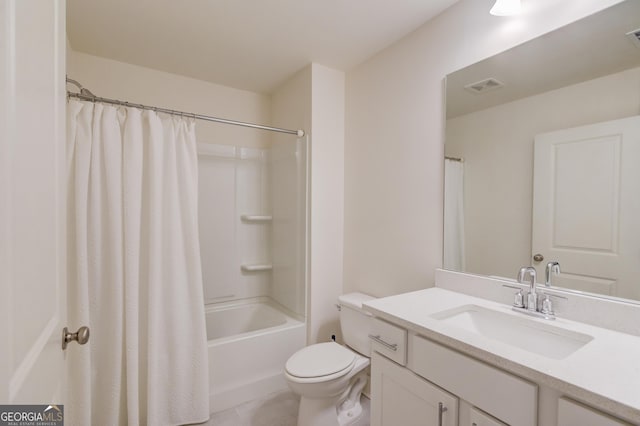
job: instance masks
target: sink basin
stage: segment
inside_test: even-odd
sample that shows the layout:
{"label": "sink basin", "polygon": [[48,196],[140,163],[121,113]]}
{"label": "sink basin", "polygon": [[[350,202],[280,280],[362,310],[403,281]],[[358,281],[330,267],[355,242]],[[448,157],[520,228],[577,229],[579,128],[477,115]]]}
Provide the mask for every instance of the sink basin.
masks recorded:
{"label": "sink basin", "polygon": [[591,336],[525,318],[520,318],[516,316],[474,305],[466,305],[437,313],[430,316],[449,325],[460,328],[492,340],[497,341],[540,355],[554,359],[563,359],[593,340]]}

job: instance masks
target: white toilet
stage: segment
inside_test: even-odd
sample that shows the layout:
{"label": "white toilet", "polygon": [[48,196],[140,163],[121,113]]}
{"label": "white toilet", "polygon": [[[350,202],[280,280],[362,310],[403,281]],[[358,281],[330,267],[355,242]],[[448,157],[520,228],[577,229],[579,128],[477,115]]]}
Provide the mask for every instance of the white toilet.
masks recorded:
{"label": "white toilet", "polygon": [[285,374],[289,387],[301,397],[298,420],[298,426],[344,426],[354,424],[363,412],[360,402],[361,393],[367,382],[366,368],[370,363],[370,337],[371,315],[362,309],[362,303],[375,298],[358,292],[339,296],[340,314],[340,324],[345,346],[332,342],[314,344],[298,351],[290,357],[285,366]]}

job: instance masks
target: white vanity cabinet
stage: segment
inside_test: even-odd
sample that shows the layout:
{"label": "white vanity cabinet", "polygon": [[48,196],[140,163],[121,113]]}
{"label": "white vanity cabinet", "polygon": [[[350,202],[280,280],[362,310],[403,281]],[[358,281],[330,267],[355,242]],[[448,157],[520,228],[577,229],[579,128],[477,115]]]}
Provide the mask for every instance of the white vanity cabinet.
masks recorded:
{"label": "white vanity cabinet", "polygon": [[531,383],[480,362],[412,333],[408,333],[405,329],[376,318],[372,328],[372,348],[371,389],[372,401],[371,426],[419,425],[424,426],[458,425],[473,426],[503,426],[507,424],[522,426],[536,426],[537,412],[537,386]]}
{"label": "white vanity cabinet", "polygon": [[469,407],[468,411],[469,415],[468,420],[463,420],[461,415],[460,426],[508,426],[507,424],[500,421],[478,409],[475,407]]}
{"label": "white vanity cabinet", "polygon": [[371,420],[371,426],[458,426],[458,398],[434,385],[405,368],[386,358],[375,351],[372,355],[371,384],[372,399]]}
{"label": "white vanity cabinet", "polygon": [[[442,426],[630,426],[630,424],[556,393],[551,397],[539,399],[540,389],[538,385],[398,326],[376,318],[372,334],[371,398],[371,426]],[[548,413],[539,419],[540,412]]]}
{"label": "white vanity cabinet", "polygon": [[372,340],[371,393],[372,397],[371,426],[419,425],[424,426],[502,426],[506,425],[537,426],[537,386],[531,383],[410,332],[405,329],[377,318],[373,321]]}
{"label": "white vanity cabinet", "polygon": [[[409,339],[409,368],[428,380],[452,393],[477,408],[508,424],[522,426],[537,426],[538,396],[538,386],[530,382],[496,368],[418,335],[412,334]],[[480,418],[480,411],[476,410],[475,417]],[[484,423],[488,423],[488,418],[484,418]]]}
{"label": "white vanity cabinet", "polygon": [[602,426],[630,426],[630,424],[614,418],[584,405],[563,397],[558,400],[558,409],[557,426],[583,426],[587,425]]}

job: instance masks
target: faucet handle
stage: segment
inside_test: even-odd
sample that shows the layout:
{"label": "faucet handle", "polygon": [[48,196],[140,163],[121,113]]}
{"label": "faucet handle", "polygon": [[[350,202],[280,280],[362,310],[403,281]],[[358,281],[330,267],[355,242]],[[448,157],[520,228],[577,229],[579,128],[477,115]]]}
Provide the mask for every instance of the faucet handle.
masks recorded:
{"label": "faucet handle", "polygon": [[522,289],[518,289],[518,292],[515,294],[514,299],[513,306],[515,307],[522,308],[526,307],[524,305],[524,296],[522,292]]}
{"label": "faucet handle", "polygon": [[553,306],[552,302],[548,293],[544,293],[545,298],[542,303],[541,313],[546,315],[550,315],[550,316],[554,315]]}
{"label": "faucet handle", "polygon": [[549,297],[564,299],[564,300],[568,300],[568,298],[563,296],[555,295],[544,292],[545,297],[542,303],[541,313],[550,316],[554,316],[555,314],[553,309],[553,305],[552,301]]}
{"label": "faucet handle", "polygon": [[524,296],[522,292],[522,288],[518,286],[513,285],[503,284],[503,288],[504,287],[515,289],[519,291],[514,295],[514,297],[513,306],[519,308],[524,308],[525,307],[524,302]]}
{"label": "faucet handle", "polygon": [[551,280],[552,274],[559,275],[561,272],[559,263],[555,261],[551,261],[553,262],[548,262],[545,269],[545,286],[550,288],[551,284]]}

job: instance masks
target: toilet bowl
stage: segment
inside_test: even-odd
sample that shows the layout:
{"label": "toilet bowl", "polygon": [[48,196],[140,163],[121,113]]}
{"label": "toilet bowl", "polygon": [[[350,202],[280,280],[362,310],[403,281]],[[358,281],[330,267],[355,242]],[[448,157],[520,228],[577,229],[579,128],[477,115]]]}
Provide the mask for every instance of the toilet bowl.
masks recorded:
{"label": "toilet bowl", "polygon": [[370,363],[370,343],[368,338],[371,315],[362,309],[362,303],[375,298],[361,293],[351,293],[339,297],[340,315],[340,324],[346,346],[341,345],[332,341],[308,346],[298,351],[290,357],[285,366],[285,377],[290,389],[301,396],[298,420],[298,426],[344,426],[356,424],[362,413],[360,397],[368,379],[367,368]]}

